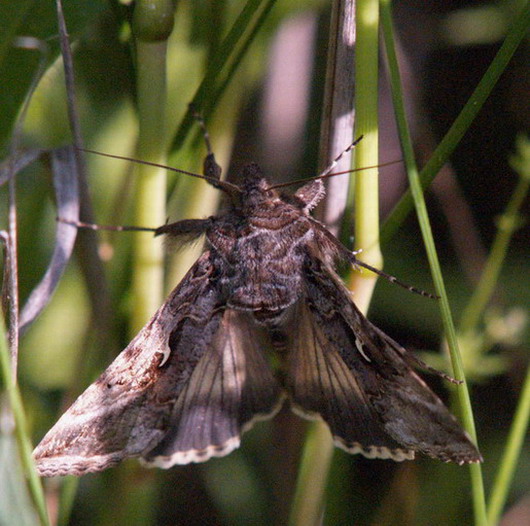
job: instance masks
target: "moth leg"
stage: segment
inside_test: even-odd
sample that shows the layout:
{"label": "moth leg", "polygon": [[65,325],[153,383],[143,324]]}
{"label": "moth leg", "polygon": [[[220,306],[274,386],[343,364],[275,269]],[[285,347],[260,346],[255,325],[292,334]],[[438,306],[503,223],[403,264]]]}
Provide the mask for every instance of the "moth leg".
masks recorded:
{"label": "moth leg", "polygon": [[207,150],[207,154],[203,163],[203,173],[205,176],[220,180],[222,171],[222,169],[216,161],[211,145],[210,137],[203,117],[197,109],[191,104],[190,104],[189,108],[192,115],[199,125],[202,131]]}
{"label": "moth leg", "polygon": [[464,381],[456,379],[448,374],[441,371],[431,366],[426,363],[413,353],[409,352],[405,352],[404,357],[405,361],[409,363],[409,365],[418,367],[445,380],[457,385],[461,385]]}
{"label": "moth leg", "polygon": [[315,208],[325,195],[325,190],[324,185],[321,179],[317,179],[306,184],[301,187],[296,191],[294,195],[303,202],[307,211],[309,211]]}
{"label": "moth leg", "polygon": [[408,284],[389,274],[366,263],[356,258],[356,255],[361,252],[361,250],[351,251],[346,247],[326,229],[323,225],[313,218],[310,218],[315,228],[322,237],[324,241],[330,245],[336,252],[338,257],[348,262],[357,269],[360,267],[364,268],[382,277],[388,281],[397,285],[411,292],[433,299],[439,299],[439,296],[422,290]]}
{"label": "moth leg", "polygon": [[310,211],[315,208],[324,196],[325,192],[323,180],[337,165],[345,154],[349,153],[358,143],[364,136],[361,135],[335,158],[318,176],[297,190],[294,195],[300,199],[306,206],[306,210]]}
{"label": "moth leg", "polygon": [[190,219],[182,220],[172,223],[167,223],[159,227],[155,231],[155,236],[166,235],[171,238],[186,242],[194,241],[209,230],[214,219],[213,216],[205,219]]}

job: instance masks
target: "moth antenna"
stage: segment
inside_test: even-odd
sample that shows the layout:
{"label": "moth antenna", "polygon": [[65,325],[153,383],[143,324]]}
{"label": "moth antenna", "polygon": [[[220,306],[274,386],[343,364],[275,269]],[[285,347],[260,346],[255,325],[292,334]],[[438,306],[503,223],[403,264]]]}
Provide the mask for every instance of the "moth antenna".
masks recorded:
{"label": "moth antenna", "polygon": [[379,168],[384,167],[402,162],[401,158],[400,160],[389,161],[387,162],[375,165],[361,167],[359,168],[355,168],[339,172],[335,172],[302,179],[299,179],[285,183],[276,184],[268,188],[273,189],[285,187],[297,184],[301,184],[306,183],[310,181],[321,179],[325,179],[341,175],[353,173],[374,168]]}
{"label": "moth antenna", "polygon": [[117,231],[139,231],[156,232],[157,228],[144,227],[134,226],[121,226],[101,225],[76,221],[69,220],[58,217],[55,219],[59,222],[73,226],[77,228],[82,228],[94,230]]}
{"label": "moth antenna", "polygon": [[95,154],[106,157],[133,162],[139,164],[161,168],[173,172],[205,180],[217,188],[230,195],[239,194],[241,191],[238,186],[226,181],[222,181],[213,175],[203,175],[172,167],[158,163],[131,158],[129,157],[105,153],[94,150],[83,148],[79,148],[79,150],[89,153]]}
{"label": "moth antenna", "polygon": [[361,135],[354,141],[335,158],[319,175],[313,177],[295,180],[287,183],[283,183],[271,186],[270,189],[274,189],[288,186],[301,183],[305,183],[309,181],[321,179],[341,174],[350,173],[360,169],[348,170],[348,171],[331,174],[330,173],[342,158],[346,154],[352,150],[363,138],[365,136]]}
{"label": "moth antenna", "polygon": [[354,255],[360,251],[352,253],[350,260],[353,265],[357,267],[362,267],[373,272],[389,281],[390,282],[400,286],[405,289],[409,291],[420,295],[426,297],[433,299],[440,299],[440,296],[432,294],[421,289],[419,289],[404,282],[395,277],[362,261],[357,259]]}
{"label": "moth antenna", "polygon": [[348,153],[365,137],[361,135],[356,139],[345,149],[318,175],[317,174],[316,178],[323,178],[329,174],[342,158],[342,157]]}
{"label": "moth antenna", "polygon": [[363,138],[365,135],[361,135],[345,149],[317,176],[291,181],[286,183],[282,183],[271,186],[270,189],[274,189],[281,188],[297,184],[301,184],[316,180],[320,180],[340,175],[352,173],[363,170],[387,166],[401,162],[400,160],[391,161],[372,166],[369,166],[331,173],[332,171],[345,154],[349,153]]}

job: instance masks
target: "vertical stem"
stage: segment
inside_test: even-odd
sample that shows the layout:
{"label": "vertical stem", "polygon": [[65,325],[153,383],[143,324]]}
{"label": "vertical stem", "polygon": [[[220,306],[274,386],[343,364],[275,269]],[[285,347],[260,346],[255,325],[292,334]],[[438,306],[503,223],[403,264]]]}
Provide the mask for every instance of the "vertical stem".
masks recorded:
{"label": "vertical stem", "polygon": [[[461,380],[462,384],[458,386],[457,391],[464,426],[476,443],[476,434],[470,398],[466,382],[455,329],[439,261],[435,245],[414,155],[411,139],[406,118],[398,64],[395,51],[391,13],[389,0],[381,0],[381,12],[384,28],[384,34],[387,57],[390,71],[392,94],[397,124],[402,146],[407,173],[425,248],[437,294],[440,296],[440,304],[441,316],[450,351],[451,361],[455,378]],[[486,525],[486,516],[484,490],[481,468],[480,464],[471,464],[470,468],[475,518],[475,525]]]}
{"label": "vertical stem", "polygon": [[[136,39],[137,65],[137,92],[139,123],[139,135],[137,151],[138,158],[162,164],[166,163],[166,58],[167,42],[173,26],[173,6],[171,0],[141,0],[136,4],[133,20],[133,28]],[[162,301],[163,289],[163,248],[159,239],[155,240],[149,233],[139,233],[135,240],[135,254],[133,276],[134,310],[132,314],[131,330],[135,333],[156,310]],[[166,180],[165,170],[151,166],[139,165],[137,172],[138,177],[135,207],[135,224],[146,226],[157,226],[163,224],[165,220]]]}
{"label": "vertical stem", "polygon": [[[520,223],[520,210],[526,199],[530,186],[530,143],[526,137],[520,136],[516,139],[517,153],[511,159],[511,167],[519,173],[519,180],[504,213],[500,218],[498,224],[498,231],[493,243],[489,256],[477,287],[462,317],[461,324],[461,332],[475,332],[497,282],[501,267],[505,259],[511,238]],[[487,510],[488,524],[492,526],[498,523],[501,514],[513,479],[517,464],[528,428],[530,417],[530,365],[527,372],[525,381],[508,437],[504,454],[500,460],[497,474],[492,488]]]}
{"label": "vertical stem", "polygon": [[[357,167],[377,166],[378,162],[378,71],[379,7],[378,0],[357,0],[357,35],[356,78],[363,80],[357,83],[355,100],[356,114],[356,134],[365,136],[355,149],[355,162]],[[360,259],[379,269],[382,265],[382,257],[379,244],[379,213],[378,168],[372,168],[355,173],[355,249],[361,249]],[[353,271],[349,281],[349,288],[355,291],[355,303],[361,310],[366,313],[377,278],[373,273]]]}
{"label": "vertical stem", "polygon": [[[141,160],[165,165],[167,146],[166,119],[167,81],[167,41],[172,31],[174,6],[171,0],[140,0],[135,5],[132,24],[135,41],[137,80],[137,108],[139,123],[139,133],[136,156]],[[133,301],[130,329],[135,334],[156,311],[162,302],[164,270],[163,247],[160,239],[156,239],[148,233],[138,233],[135,237],[132,285]],[[117,482],[114,486],[116,506],[103,510],[103,522],[129,524],[135,522],[151,523],[154,519],[153,493],[149,484],[136,480],[133,466],[124,466],[117,473]],[[165,222],[166,186],[166,174],[164,169],[140,164],[136,168],[136,182],[134,221],[136,225],[152,227],[161,225]],[[139,509],[146,513],[139,518]]]}
{"label": "vertical stem", "polygon": [[501,513],[504,506],[517,463],[517,460],[520,456],[526,434],[528,429],[530,417],[530,365],[527,369],[526,379],[520,396],[519,403],[513,421],[507,442],[505,451],[499,463],[500,467],[494,482],[491,493],[488,509],[488,524],[491,526],[498,524]]}
{"label": "vertical stem", "polygon": [[[49,522],[43,490],[35,468],[32,456],[32,447],[27,428],[27,422],[23,407],[21,395],[12,373],[12,367],[10,360],[8,348],[6,343],[4,322],[0,315],[0,377],[3,381],[6,395],[14,421],[14,429],[18,447],[20,459],[27,479],[30,493],[42,526],[49,526]],[[10,425],[5,421],[7,420],[3,415],[4,421],[2,425]]]}
{"label": "vertical stem", "polygon": [[[326,83],[324,97],[324,105],[320,137],[320,161],[319,170],[324,169],[334,159],[352,142],[355,113],[354,108],[355,68],[354,68],[356,36],[355,31],[355,1],[338,1],[333,4],[330,25],[330,35],[326,71]],[[349,180],[345,177],[330,178],[326,183],[326,193],[325,208],[320,217],[332,233],[338,234],[347,202]],[[336,171],[345,171],[351,168],[352,153],[343,156],[335,168]]]}
{"label": "vertical stem", "polygon": [[11,358],[12,377],[14,382],[17,382],[18,351],[19,349],[19,312],[18,279],[18,254],[17,231],[16,194],[16,177],[12,176],[9,180],[9,201],[8,224],[8,233],[6,245],[7,256],[6,261],[8,268],[7,272],[9,277],[8,283],[9,297],[9,331],[8,335]]}
{"label": "vertical stem", "polygon": [[310,427],[306,439],[302,456],[294,499],[289,522],[290,526],[316,526],[322,524],[326,501],[326,489],[334,447],[330,432],[326,424],[322,422],[313,422]]}

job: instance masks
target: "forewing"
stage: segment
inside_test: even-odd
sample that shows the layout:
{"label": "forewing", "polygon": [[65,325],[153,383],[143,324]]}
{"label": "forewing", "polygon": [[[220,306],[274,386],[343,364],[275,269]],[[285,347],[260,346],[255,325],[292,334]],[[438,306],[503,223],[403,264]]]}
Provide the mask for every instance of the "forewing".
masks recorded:
{"label": "forewing", "polygon": [[[311,342],[308,347],[321,364],[317,374],[308,370],[303,381],[309,384],[323,381],[310,377],[319,375],[325,368],[326,387],[335,397],[334,406],[324,407],[325,413],[318,411],[328,423],[339,445],[370,456],[398,458],[410,458],[416,450],[440,460],[461,463],[481,461],[481,456],[467,435],[441,401],[407,363],[404,349],[369,322],[352,302],[346,287],[319,261],[313,258],[305,269],[307,301],[303,318],[310,334]],[[304,349],[296,349],[298,367],[303,366]],[[300,393],[299,380],[295,384],[296,392]]]}
{"label": "forewing", "polygon": [[[214,311],[219,300],[217,286],[209,279],[212,271],[209,254],[205,252],[153,317],[107,369],[76,401],[45,436],[34,452],[39,473],[44,476],[72,474],[79,475],[108,468],[128,457],[139,456],[159,443],[167,432],[174,403],[193,368],[207,348],[207,342],[196,337],[206,330],[213,334],[223,315]],[[178,349],[170,349],[170,335],[176,331],[185,334],[187,338]],[[170,386],[160,381],[169,373],[175,382]]]}
{"label": "forewing", "polygon": [[[179,464],[205,461],[212,457],[224,456],[239,446],[241,434],[251,426],[254,421],[272,416],[279,408],[283,399],[283,395],[263,352],[265,335],[249,313],[227,309],[207,353],[201,358],[173,408],[170,427],[165,437],[154,449],[144,456],[145,463],[166,468]],[[166,383],[172,379],[164,377],[162,381]]]}

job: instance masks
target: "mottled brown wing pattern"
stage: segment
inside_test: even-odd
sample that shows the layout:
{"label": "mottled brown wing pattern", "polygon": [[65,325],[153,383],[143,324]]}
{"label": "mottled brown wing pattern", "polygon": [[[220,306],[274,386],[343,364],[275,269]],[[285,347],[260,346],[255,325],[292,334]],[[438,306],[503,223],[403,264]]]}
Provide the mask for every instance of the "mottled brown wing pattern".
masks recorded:
{"label": "mottled brown wing pattern", "polygon": [[[139,456],[153,448],[166,435],[174,402],[196,362],[206,350],[199,337],[205,326],[214,331],[222,316],[213,311],[218,301],[217,292],[209,277],[213,271],[209,256],[205,252],[155,315],[107,369],[76,401],[45,436],[34,452],[40,474],[46,476],[69,474],[77,475],[108,468],[128,457]],[[170,352],[169,339],[174,331],[187,333],[189,338],[186,346],[176,350],[186,355],[184,360]],[[170,391],[162,391],[160,380],[169,376],[176,381]]]}
{"label": "mottled brown wing pattern", "polygon": [[200,259],[152,319],[95,383],[90,386],[47,434],[34,453],[40,474],[44,476],[71,474],[79,475],[108,468],[129,457],[141,457],[147,465],[167,467],[177,464],[205,461],[212,457],[225,455],[239,446],[240,436],[255,420],[272,415],[280,407],[283,395],[263,352],[262,338],[266,336],[249,314],[226,309],[220,297],[207,252]]}
{"label": "mottled brown wing pattern", "polygon": [[395,460],[414,459],[414,451],[403,447],[385,432],[360,383],[355,372],[347,366],[334,342],[330,340],[323,326],[328,320],[323,320],[320,314],[312,312],[310,304],[302,301],[295,306],[293,313],[293,323],[288,328],[290,352],[288,362],[287,389],[291,399],[292,409],[301,416],[311,419],[321,417],[329,427],[336,445],[351,453],[360,453],[369,458],[390,458]]}
{"label": "mottled brown wing pattern", "polygon": [[[210,340],[209,350],[197,364],[172,410],[169,429],[162,441],[151,451],[143,456],[145,464],[166,468],[179,464],[205,461],[212,457],[224,456],[239,446],[241,434],[249,428],[254,421],[272,416],[281,406],[283,395],[268,363],[260,334],[263,330],[256,323],[251,314],[227,309],[215,334]],[[163,376],[161,390],[170,389],[171,377]]]}
{"label": "mottled brown wing pattern", "polygon": [[[309,260],[305,273],[307,300],[305,304],[298,307],[302,311],[298,323],[300,331],[293,339],[304,338],[307,351],[298,346],[294,347],[291,369],[294,380],[291,389],[295,403],[306,411],[319,413],[329,425],[338,445],[353,452],[360,452],[370,457],[401,459],[412,457],[415,451],[446,461],[464,463],[481,461],[480,455],[468,436],[440,400],[411,368],[404,357],[406,351],[369,322],[356,307],[344,286],[322,262],[314,258]],[[299,370],[308,356],[312,356],[313,368],[306,367],[303,375]]]}

